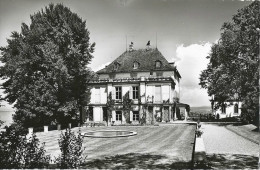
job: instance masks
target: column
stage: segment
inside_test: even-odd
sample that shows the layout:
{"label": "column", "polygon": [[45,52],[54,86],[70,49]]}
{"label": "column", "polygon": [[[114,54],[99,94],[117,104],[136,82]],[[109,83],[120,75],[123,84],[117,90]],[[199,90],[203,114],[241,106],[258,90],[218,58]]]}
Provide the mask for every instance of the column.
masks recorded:
{"label": "column", "polygon": [[163,108],[162,106],[161,115],[162,122],[165,122],[164,117],[165,119],[165,115],[163,114],[165,114],[164,110],[164,106]]}
{"label": "column", "polygon": [[184,119],[186,122],[187,118],[187,113],[186,108],[184,108],[185,114],[185,119]]}
{"label": "column", "polygon": [[101,105],[100,108],[100,122],[103,122],[103,109]]}
{"label": "column", "polygon": [[116,113],[113,109],[112,114],[112,121],[116,121]]}
{"label": "column", "polygon": [[90,111],[89,110],[89,106],[86,106],[86,118],[87,116],[86,122],[89,122]]}
{"label": "column", "polygon": [[140,84],[140,93],[139,94],[141,98],[141,103],[145,103],[146,102],[145,99],[146,101],[145,96],[146,94],[145,93],[146,89],[145,84],[146,83],[142,82]]}
{"label": "column", "polygon": [[153,123],[157,122],[156,121],[155,117],[156,111],[155,112],[156,107],[154,105],[153,107],[152,120]]}
{"label": "column", "polygon": [[169,118],[169,121],[172,122],[173,121],[172,116],[172,106],[169,106],[169,116],[168,114]]}
{"label": "column", "polygon": [[177,120],[177,112],[176,114],[177,110],[177,107],[175,107],[174,118],[174,120]]}
{"label": "column", "polygon": [[130,120],[132,123],[133,119],[133,111],[130,111]]}

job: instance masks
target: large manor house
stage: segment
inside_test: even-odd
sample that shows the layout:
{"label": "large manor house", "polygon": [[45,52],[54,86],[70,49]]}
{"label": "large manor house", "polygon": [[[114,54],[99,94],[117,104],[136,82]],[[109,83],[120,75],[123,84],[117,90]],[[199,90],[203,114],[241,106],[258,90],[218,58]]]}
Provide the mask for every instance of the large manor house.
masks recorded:
{"label": "large manor house", "polygon": [[[173,62],[169,63],[157,48],[151,48],[149,41],[146,47],[147,48],[135,50],[132,42],[128,50],[127,50],[106,67],[96,72],[98,74],[99,78],[90,82],[91,88],[91,97],[89,105],[87,107],[88,112],[86,119],[87,122],[99,122],[117,124],[131,123],[136,124],[143,122],[150,124],[157,122],[170,122],[181,118],[186,119],[189,111],[189,105],[180,103],[180,82],[181,76]],[[129,107],[128,115],[126,117],[126,107]],[[180,108],[184,113],[182,117],[180,113]]]}

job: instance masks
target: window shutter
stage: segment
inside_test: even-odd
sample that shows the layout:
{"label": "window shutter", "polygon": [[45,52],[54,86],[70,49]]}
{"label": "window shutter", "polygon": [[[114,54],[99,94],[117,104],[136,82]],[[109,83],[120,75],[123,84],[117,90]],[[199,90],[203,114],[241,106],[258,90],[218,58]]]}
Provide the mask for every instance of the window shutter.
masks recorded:
{"label": "window shutter", "polygon": [[115,87],[112,87],[112,99],[115,99]]}
{"label": "window shutter", "polygon": [[132,99],[133,99],[133,90],[132,86],[130,86],[129,91],[129,98]]}

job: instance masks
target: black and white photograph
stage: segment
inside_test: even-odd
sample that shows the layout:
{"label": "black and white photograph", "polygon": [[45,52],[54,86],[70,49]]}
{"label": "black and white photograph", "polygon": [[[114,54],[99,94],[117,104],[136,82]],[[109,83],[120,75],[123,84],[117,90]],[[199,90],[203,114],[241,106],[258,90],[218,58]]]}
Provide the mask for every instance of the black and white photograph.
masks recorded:
{"label": "black and white photograph", "polygon": [[260,0],[255,0],[0,0],[0,169],[260,169],[260,131],[259,92],[260,82],[259,78],[260,38]]}

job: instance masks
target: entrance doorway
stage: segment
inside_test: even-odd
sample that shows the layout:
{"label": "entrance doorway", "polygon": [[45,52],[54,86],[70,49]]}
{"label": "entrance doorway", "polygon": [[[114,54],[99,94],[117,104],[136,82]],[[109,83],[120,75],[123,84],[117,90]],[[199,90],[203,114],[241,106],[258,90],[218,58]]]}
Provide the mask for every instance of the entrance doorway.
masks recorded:
{"label": "entrance doorway", "polygon": [[102,107],[103,113],[103,121],[104,121],[108,122],[108,118],[107,107]]}

